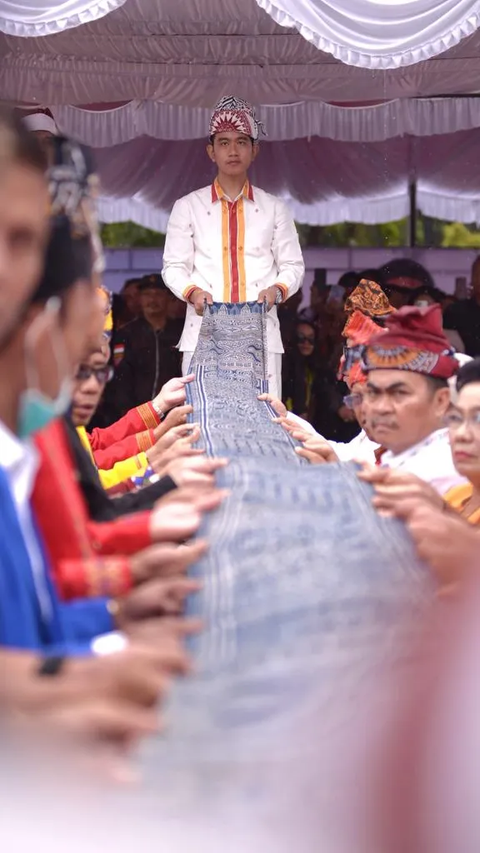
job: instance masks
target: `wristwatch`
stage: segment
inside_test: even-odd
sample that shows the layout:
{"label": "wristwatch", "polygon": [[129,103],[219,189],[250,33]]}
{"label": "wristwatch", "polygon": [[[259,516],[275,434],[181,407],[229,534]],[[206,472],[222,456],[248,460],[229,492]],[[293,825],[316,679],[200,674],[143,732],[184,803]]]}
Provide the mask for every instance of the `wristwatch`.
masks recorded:
{"label": "wristwatch", "polygon": [[276,292],[275,304],[278,305],[282,303],[283,301],[283,293],[281,289],[277,285],[276,289],[277,293]]}

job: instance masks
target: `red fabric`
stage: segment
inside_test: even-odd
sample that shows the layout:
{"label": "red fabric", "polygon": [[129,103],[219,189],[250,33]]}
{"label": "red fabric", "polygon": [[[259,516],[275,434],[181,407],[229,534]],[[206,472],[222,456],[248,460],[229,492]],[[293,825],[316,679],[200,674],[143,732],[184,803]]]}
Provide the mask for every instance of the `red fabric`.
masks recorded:
{"label": "red fabric", "polygon": [[[426,353],[438,356],[435,365],[427,372],[435,377],[448,379],[455,374],[458,369],[458,363],[453,355],[451,344],[443,332],[442,313],[439,305],[432,305],[425,308],[417,307],[403,307],[391,315],[386,321],[386,331],[371,339],[367,347],[366,362],[369,363],[369,351],[378,352],[381,356],[391,350],[391,359],[395,359],[395,350],[400,347],[415,353]],[[392,362],[389,366],[394,369],[396,365]],[[374,366],[381,366],[378,359]],[[403,369],[408,369],[403,363]]]}
{"label": "red fabric", "polygon": [[[109,470],[118,462],[134,456],[139,452],[147,449],[155,443],[153,429],[160,423],[160,419],[150,402],[131,410],[123,417],[109,427],[103,429],[95,428],[89,435],[90,445],[98,468],[102,470]],[[150,440],[144,440],[139,444],[136,437],[137,433],[142,433],[142,438]]]}
{"label": "red fabric", "polygon": [[[32,502],[51,562],[54,580],[61,597],[66,599],[80,595],[91,596],[98,595],[98,588],[104,589],[107,581],[110,595],[120,595],[127,591],[132,583],[128,561],[128,557],[151,544],[149,512],[140,513],[110,522],[98,523],[89,519],[87,507],[77,481],[75,469],[62,422],[58,420],[37,436],[36,443],[40,453],[40,465],[35,485]],[[109,557],[120,558],[113,561]]]}
{"label": "red fabric", "polygon": [[353,313],[348,319],[343,332],[343,336],[346,337],[350,346],[354,346],[368,343],[373,337],[382,333],[384,329],[367,316],[357,309]]}
{"label": "red fabric", "polygon": [[364,372],[361,366],[361,362],[356,362],[352,367],[345,378],[345,381],[351,391],[351,388],[356,384],[364,384],[367,380],[367,376]]}

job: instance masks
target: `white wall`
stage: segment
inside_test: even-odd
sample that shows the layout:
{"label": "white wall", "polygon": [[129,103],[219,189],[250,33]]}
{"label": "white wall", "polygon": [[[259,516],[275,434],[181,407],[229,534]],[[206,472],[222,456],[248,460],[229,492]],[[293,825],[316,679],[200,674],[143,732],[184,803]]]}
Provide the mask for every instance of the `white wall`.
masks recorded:
{"label": "white wall", "polygon": [[[313,277],[314,268],[327,268],[327,283],[334,284],[343,272],[353,269],[359,271],[363,269],[379,267],[392,258],[409,256],[425,266],[433,276],[437,286],[446,292],[453,292],[456,276],[466,276],[469,282],[471,265],[478,254],[477,250],[461,249],[374,249],[356,248],[336,249],[308,248],[303,251],[307,270],[304,285],[305,299]],[[107,270],[105,276],[105,285],[112,290],[118,292],[127,278],[160,271],[162,266],[162,251],[158,249],[134,249],[130,250],[107,250]]]}

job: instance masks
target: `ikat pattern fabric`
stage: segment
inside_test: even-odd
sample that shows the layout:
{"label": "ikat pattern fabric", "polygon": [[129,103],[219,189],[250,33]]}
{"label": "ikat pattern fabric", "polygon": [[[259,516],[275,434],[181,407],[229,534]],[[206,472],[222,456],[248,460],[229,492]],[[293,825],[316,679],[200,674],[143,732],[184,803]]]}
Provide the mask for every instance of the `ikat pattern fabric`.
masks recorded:
{"label": "ikat pattern fabric", "polygon": [[371,720],[373,684],[387,684],[392,667],[407,657],[411,641],[433,596],[433,580],[418,559],[402,524],[381,518],[372,510],[370,489],[357,479],[355,464],[302,465],[285,431],[271,420],[269,408],[256,399],[265,377],[262,309],[254,305],[215,305],[207,309],[192,369],[197,379],[188,387],[194,421],[200,421],[208,454],[229,456],[230,464],[220,472],[217,482],[231,492],[219,510],[206,517],[200,535],[210,542],[209,552],[191,573],[203,581],[202,591],[191,599],[189,612],[203,619],[206,628],[191,644],[197,673],[176,686],[168,709],[169,731],[154,759],[162,765],[164,808],[191,808],[193,812],[249,820],[274,797],[278,804],[285,795],[287,812],[302,789],[301,781],[287,794],[290,781],[305,773],[313,757],[318,810],[337,789],[338,756],[350,740],[365,743],[361,728]]}

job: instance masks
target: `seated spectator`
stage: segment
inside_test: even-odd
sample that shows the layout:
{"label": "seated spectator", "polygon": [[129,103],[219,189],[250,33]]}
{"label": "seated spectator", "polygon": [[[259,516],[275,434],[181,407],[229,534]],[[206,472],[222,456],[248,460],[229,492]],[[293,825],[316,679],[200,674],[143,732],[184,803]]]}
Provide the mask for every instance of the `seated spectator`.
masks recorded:
{"label": "seated spectator", "polygon": [[295,349],[296,343],[296,334],[299,318],[298,314],[303,297],[301,288],[291,297],[277,307],[278,316],[283,344],[285,350],[285,354],[289,354]]}
{"label": "seated spectator", "polygon": [[393,307],[397,309],[409,304],[417,292],[426,288],[434,289],[434,282],[432,276],[422,265],[408,258],[401,258],[390,261],[379,270],[382,279],[380,283]]}
{"label": "seated spectator", "polygon": [[448,330],[453,330],[457,332],[464,344],[466,353],[473,357],[480,356],[480,256],[473,263],[471,275],[472,296],[466,300],[461,300],[447,308],[444,317],[444,327]]}
{"label": "seated spectator", "polygon": [[141,282],[141,278],[132,278],[127,280],[124,284],[120,294],[126,310],[127,322],[137,319],[141,314],[141,304],[139,288]]}
{"label": "seated spectator", "polygon": [[[409,303],[418,307],[427,307],[433,304],[439,304],[444,313],[444,305],[448,295],[436,287],[426,287],[420,291],[416,292]],[[465,347],[461,338],[457,331],[453,330],[444,330],[446,336],[457,352],[465,353]]]}
{"label": "seated spectator", "polygon": [[[143,278],[139,286],[140,301],[142,316],[127,325],[114,345],[114,358],[117,365],[116,375],[109,385],[106,400],[110,423],[122,416],[133,407],[138,406],[156,397],[162,387],[168,380],[181,374],[180,357],[176,348],[181,332],[181,321],[168,319],[169,293],[160,275],[151,275]],[[123,353],[118,352],[120,344],[123,348]]]}
{"label": "seated spectator", "polygon": [[339,287],[343,288],[345,295],[345,299],[353,292],[358,285],[360,281],[362,276],[358,273],[354,271],[348,271],[341,275],[337,283]]}
{"label": "seated spectator", "polygon": [[289,410],[311,422],[313,404],[312,395],[317,372],[319,368],[318,359],[318,353],[316,347],[316,332],[314,326],[306,322],[298,322],[295,328],[294,347],[291,352],[286,354],[284,361],[283,376],[284,399]]}

